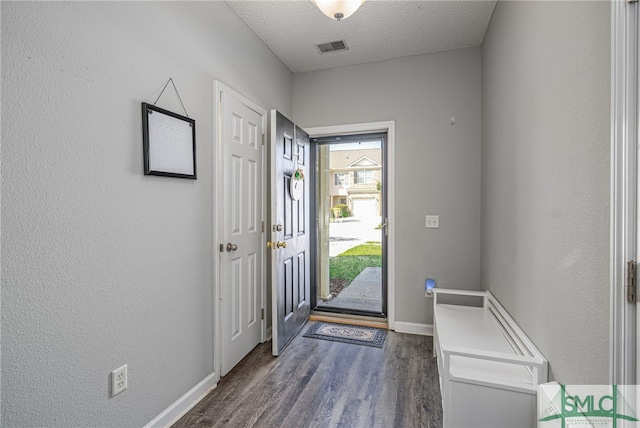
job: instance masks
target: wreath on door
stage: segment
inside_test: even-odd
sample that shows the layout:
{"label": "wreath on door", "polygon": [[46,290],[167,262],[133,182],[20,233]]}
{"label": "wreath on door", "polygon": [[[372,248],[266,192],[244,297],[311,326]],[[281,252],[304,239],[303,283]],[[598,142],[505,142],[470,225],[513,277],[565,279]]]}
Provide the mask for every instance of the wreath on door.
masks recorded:
{"label": "wreath on door", "polygon": [[290,182],[290,192],[291,198],[295,201],[299,200],[302,196],[304,189],[304,172],[301,168],[297,168],[292,175],[292,178]]}

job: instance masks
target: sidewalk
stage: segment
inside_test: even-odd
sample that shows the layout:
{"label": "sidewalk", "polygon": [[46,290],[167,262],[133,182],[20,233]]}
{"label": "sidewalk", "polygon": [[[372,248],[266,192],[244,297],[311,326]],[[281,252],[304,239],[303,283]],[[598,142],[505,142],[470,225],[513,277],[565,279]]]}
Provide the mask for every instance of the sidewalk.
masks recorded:
{"label": "sidewalk", "polygon": [[382,268],[378,267],[367,267],[337,296],[333,299],[327,302],[323,302],[321,306],[339,308],[380,312],[382,311]]}

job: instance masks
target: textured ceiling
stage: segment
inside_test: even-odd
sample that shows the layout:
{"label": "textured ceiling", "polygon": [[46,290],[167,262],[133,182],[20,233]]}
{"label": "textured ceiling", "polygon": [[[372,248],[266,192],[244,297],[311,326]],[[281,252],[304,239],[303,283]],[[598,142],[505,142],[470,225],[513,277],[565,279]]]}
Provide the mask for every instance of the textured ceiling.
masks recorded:
{"label": "textured ceiling", "polygon": [[[496,1],[473,1],[467,0],[445,1],[430,0],[414,1],[368,0],[353,16],[339,22],[331,19],[322,14],[310,0],[234,0],[226,2],[293,72],[303,72],[448,50],[480,46],[493,11]],[[345,39],[349,50],[320,54],[315,44]]]}

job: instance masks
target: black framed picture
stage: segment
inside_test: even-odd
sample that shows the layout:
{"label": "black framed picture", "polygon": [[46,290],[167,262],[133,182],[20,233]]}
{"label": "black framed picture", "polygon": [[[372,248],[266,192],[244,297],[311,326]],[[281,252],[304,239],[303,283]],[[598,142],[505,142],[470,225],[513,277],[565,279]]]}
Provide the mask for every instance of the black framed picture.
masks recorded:
{"label": "black framed picture", "polygon": [[196,164],[195,120],[143,102],[142,107],[143,135],[144,163],[144,174],[193,179],[197,179]]}

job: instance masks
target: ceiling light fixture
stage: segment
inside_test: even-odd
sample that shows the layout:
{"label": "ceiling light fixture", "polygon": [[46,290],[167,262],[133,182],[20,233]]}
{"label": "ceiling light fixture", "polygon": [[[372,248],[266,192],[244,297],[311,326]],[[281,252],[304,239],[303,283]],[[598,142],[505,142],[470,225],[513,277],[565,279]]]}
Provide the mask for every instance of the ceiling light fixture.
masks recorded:
{"label": "ceiling light fixture", "polygon": [[339,21],[349,17],[358,10],[358,8],[367,0],[312,0],[315,5],[319,8],[321,12],[330,18]]}

